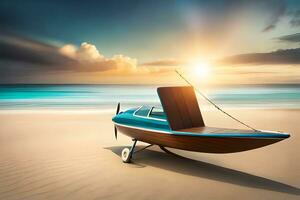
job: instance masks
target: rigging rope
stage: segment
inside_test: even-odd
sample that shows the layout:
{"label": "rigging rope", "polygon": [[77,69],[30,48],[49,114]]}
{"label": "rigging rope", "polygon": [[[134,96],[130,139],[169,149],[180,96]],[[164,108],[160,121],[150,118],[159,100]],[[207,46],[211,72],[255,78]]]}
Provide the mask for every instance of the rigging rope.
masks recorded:
{"label": "rigging rope", "polygon": [[217,109],[228,116],[234,120],[247,127],[257,132],[259,132],[258,130],[243,122],[234,117],[225,111],[223,110],[217,105],[213,102],[195,87],[194,87],[192,83],[187,80],[181,73],[176,70],[175,71],[184,81],[195,89],[198,94],[199,94],[206,100],[210,103]]}

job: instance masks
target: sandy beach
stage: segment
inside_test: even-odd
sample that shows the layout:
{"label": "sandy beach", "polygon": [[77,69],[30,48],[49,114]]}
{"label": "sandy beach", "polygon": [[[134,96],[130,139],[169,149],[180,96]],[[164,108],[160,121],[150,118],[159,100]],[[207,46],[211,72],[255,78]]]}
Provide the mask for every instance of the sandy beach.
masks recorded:
{"label": "sandy beach", "polygon": [[[242,120],[259,129],[270,130],[278,130],[291,133],[291,138],[276,144],[247,152],[220,155],[197,153],[171,150],[185,157],[177,157],[164,153],[155,146],[134,155],[134,161],[131,165],[122,163],[120,153],[123,147],[131,145],[131,140],[119,133],[118,141],[114,139],[112,119],[113,112],[91,111],[49,111],[45,110],[29,111],[0,111],[0,200],[23,199],[123,199],[250,199],[300,199],[300,129],[299,124],[300,110],[236,110],[229,111]],[[236,123],[217,112],[208,111],[203,113],[205,121],[208,126],[232,127],[241,128]],[[146,144],[138,143],[139,149]]]}

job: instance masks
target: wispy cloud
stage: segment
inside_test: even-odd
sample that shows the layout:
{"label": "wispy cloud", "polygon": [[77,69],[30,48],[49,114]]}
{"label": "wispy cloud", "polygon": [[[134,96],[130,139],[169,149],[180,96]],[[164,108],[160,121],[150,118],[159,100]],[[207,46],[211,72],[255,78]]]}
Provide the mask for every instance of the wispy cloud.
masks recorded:
{"label": "wispy cloud", "polygon": [[152,67],[150,66],[159,67],[176,67],[186,64],[186,62],[185,61],[181,61],[173,59],[161,59],[163,60],[158,60],[147,62],[142,63],[139,65],[144,66],[148,66]]}
{"label": "wispy cloud", "polygon": [[257,53],[243,54],[227,57],[217,61],[217,63],[222,64],[238,65],[251,64],[259,65],[278,64],[300,64],[300,48],[296,48],[294,49],[289,49],[279,50],[271,52],[265,53]]}
{"label": "wispy cloud", "polygon": [[275,24],[271,24],[267,26],[261,31],[263,32],[267,32],[272,30],[275,29],[276,25],[275,27]]}
{"label": "wispy cloud", "polygon": [[276,26],[280,19],[280,18],[284,16],[286,12],[286,6],[285,1],[266,1],[266,6],[270,8],[271,12],[269,13],[271,14],[267,20],[267,24],[265,28],[261,31],[266,32],[273,30]]}
{"label": "wispy cloud", "polygon": [[290,24],[294,27],[296,27],[300,26],[300,9],[292,11],[290,11],[289,14],[291,18],[290,20]]}
{"label": "wispy cloud", "polygon": [[35,65],[40,65],[45,67],[49,67],[58,66],[74,63],[74,60],[65,56],[61,54],[55,46],[50,45],[34,40],[29,39],[24,37],[13,35],[14,36],[4,34],[0,34],[0,60],[23,62],[28,63]]}
{"label": "wispy cloud", "polygon": [[294,34],[286,35],[276,38],[275,39],[279,41],[285,42],[298,43],[300,42],[300,33],[296,33]]}

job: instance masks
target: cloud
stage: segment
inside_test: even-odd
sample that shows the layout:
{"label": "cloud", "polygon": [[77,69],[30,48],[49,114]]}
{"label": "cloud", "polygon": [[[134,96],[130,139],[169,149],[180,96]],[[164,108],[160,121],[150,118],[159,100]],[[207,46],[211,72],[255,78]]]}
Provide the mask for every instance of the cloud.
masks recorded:
{"label": "cloud", "polygon": [[141,66],[146,66],[163,67],[175,67],[180,66],[185,64],[187,62],[181,61],[180,61],[173,59],[167,59],[163,60],[159,60],[148,62],[141,63]]}
{"label": "cloud", "polygon": [[[61,47],[58,47],[34,40],[29,39],[21,36],[15,35],[0,34],[0,62],[10,63],[8,66],[15,69],[24,70],[21,63],[28,68],[38,70],[51,71],[55,70],[56,71],[95,72],[100,72],[109,70],[130,71],[135,71],[137,64],[137,60],[123,55],[115,55],[110,58],[107,58],[99,52],[95,45],[84,42],[79,48],[72,44],[68,44]],[[1,71],[5,70],[5,67],[1,67]]]}
{"label": "cloud", "polygon": [[73,63],[73,60],[60,54],[60,53],[56,47],[37,41],[31,40],[27,38],[18,36],[15,35],[11,36],[0,34],[0,60],[6,60],[20,62],[30,63],[36,65],[40,65],[45,67],[52,66],[50,67],[64,65]]}
{"label": "cloud", "polygon": [[218,64],[233,65],[242,65],[253,64],[258,65],[279,64],[300,64],[300,48],[297,48],[293,49],[289,49],[279,50],[267,53],[257,53],[243,54],[227,57],[217,61]]}
{"label": "cloud", "polygon": [[266,6],[270,8],[271,10],[270,15],[268,19],[266,27],[261,31],[266,32],[273,30],[275,28],[281,17],[285,15],[286,11],[286,6],[285,2],[280,0],[278,1],[274,1],[270,0],[272,1],[266,1]]}
{"label": "cloud", "polygon": [[274,39],[277,39],[279,41],[296,43],[300,42],[300,33],[294,33],[296,34],[285,35]]}
{"label": "cloud", "polygon": [[272,30],[275,29],[276,26],[274,24],[270,24],[272,25],[269,25],[262,30],[262,32],[267,32]]}
{"label": "cloud", "polygon": [[101,55],[95,45],[93,45],[85,42],[81,44],[80,48],[78,48],[75,46],[71,44],[68,44],[63,46],[58,50],[64,55],[70,57],[77,60],[81,62],[94,62],[103,59],[104,57],[105,56]]}
{"label": "cloud", "polygon": [[216,31],[221,31],[223,34],[224,30],[226,31],[230,31],[230,28],[236,24],[238,29],[241,25],[250,24],[254,19],[257,27],[262,28],[261,30],[265,32],[273,30],[282,17],[286,15],[287,7],[286,2],[281,0],[253,0],[249,1],[245,0],[233,0],[229,1],[221,0],[219,1],[210,1],[204,2],[198,1],[194,1],[182,3],[184,8],[187,7],[187,12],[186,16],[188,24],[193,30],[200,30],[206,32],[210,34],[216,34],[215,30]]}
{"label": "cloud", "polygon": [[79,71],[101,71],[115,69],[121,71],[132,71],[136,70],[137,62],[137,60],[120,54],[115,55],[111,58],[107,58],[99,52],[95,45],[89,43],[83,42],[79,48],[71,44],[64,45],[64,46],[59,49],[59,52],[63,55],[72,59],[76,61],[80,67],[80,68],[77,67]]}
{"label": "cloud", "polygon": [[291,18],[289,24],[290,22],[291,26],[296,27],[300,26],[300,9],[292,11],[291,12],[290,10],[289,15]]}
{"label": "cloud", "polygon": [[[92,44],[84,42],[78,47],[72,44],[67,44],[60,47],[34,40],[18,35],[0,33],[0,83],[40,83],[75,82],[81,80],[84,82],[88,82],[91,80],[95,82],[98,78],[106,80],[112,77],[121,75],[123,76],[131,74],[146,74],[152,72],[145,67],[137,67],[137,60],[121,54],[117,54],[110,57],[106,57]],[[151,71],[157,71],[156,68]]]}

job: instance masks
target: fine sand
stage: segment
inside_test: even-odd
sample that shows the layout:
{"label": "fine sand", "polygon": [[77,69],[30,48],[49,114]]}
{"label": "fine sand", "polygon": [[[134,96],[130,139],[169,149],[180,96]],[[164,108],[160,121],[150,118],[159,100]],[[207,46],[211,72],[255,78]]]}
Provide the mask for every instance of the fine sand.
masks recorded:
{"label": "fine sand", "polygon": [[[6,200],[15,199],[65,199],[150,199],[232,199],[300,199],[300,111],[294,110],[231,110],[230,112],[256,128],[268,130],[279,130],[291,133],[291,137],[284,141],[263,148],[241,153],[215,155],[172,150],[186,158],[178,157],[162,152],[156,147],[134,154],[134,163],[130,164],[121,163],[120,153],[123,147],[131,145],[131,140],[120,134],[118,140],[114,140],[113,126],[111,121],[112,113],[97,111],[48,111],[0,111],[0,199]],[[208,111],[203,113],[207,125],[242,128],[236,123],[217,112]],[[146,144],[139,143],[138,149]]]}

